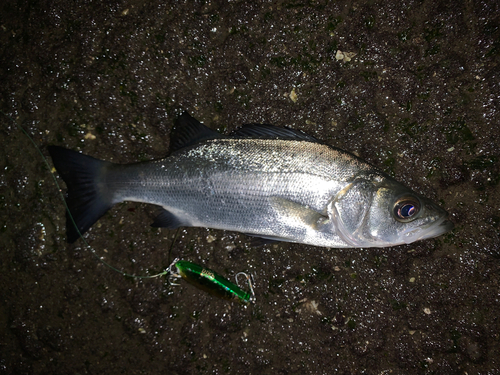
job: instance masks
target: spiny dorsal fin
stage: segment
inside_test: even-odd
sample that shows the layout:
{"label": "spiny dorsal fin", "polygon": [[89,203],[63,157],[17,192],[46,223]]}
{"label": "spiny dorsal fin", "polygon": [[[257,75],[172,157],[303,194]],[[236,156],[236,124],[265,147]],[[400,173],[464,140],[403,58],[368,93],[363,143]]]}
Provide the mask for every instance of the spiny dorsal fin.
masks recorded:
{"label": "spiny dorsal fin", "polygon": [[177,118],[171,137],[171,152],[190,146],[192,146],[204,140],[224,138],[226,137],[217,132],[210,129],[191,116],[187,112],[183,112],[182,115]]}

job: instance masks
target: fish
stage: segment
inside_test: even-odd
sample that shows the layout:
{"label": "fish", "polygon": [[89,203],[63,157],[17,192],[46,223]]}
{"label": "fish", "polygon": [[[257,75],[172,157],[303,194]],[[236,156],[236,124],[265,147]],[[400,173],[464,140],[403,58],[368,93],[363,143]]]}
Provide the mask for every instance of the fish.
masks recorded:
{"label": "fish", "polygon": [[201,123],[185,111],[177,118],[171,136],[170,153],[166,158],[129,164],[117,164],[97,159],[79,152],[52,145],[48,149],[55,167],[67,186],[66,204],[69,210],[66,220],[67,241],[72,244],[115,204],[126,201],[147,203],[159,206],[160,212],[151,225],[158,228],[203,227],[244,233],[266,243],[280,241],[332,248],[355,248],[388,247],[436,237],[452,230],[454,226],[445,210],[354,155],[325,143],[301,131],[264,124],[247,124],[229,135],[220,134]]}

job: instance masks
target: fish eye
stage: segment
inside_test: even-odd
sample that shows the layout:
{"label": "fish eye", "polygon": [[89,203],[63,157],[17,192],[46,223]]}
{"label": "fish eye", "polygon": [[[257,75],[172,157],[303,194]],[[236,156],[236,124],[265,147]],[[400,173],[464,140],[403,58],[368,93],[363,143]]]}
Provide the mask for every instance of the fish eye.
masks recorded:
{"label": "fish eye", "polygon": [[407,222],[411,221],[416,218],[417,215],[420,211],[420,201],[415,197],[403,197],[398,199],[395,204],[393,210],[394,215],[395,219],[401,222]]}

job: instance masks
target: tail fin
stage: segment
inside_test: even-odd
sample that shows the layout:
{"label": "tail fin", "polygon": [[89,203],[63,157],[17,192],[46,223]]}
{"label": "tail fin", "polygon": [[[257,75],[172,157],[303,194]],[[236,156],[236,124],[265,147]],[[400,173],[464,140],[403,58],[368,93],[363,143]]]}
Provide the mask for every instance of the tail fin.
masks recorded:
{"label": "tail fin", "polygon": [[68,189],[66,200],[67,205],[71,214],[66,213],[66,220],[67,242],[73,243],[113,206],[110,194],[103,193],[103,188],[99,184],[105,171],[105,167],[111,165],[111,163],[99,160],[83,154],[57,146],[49,146],[48,150],[51,156],[56,169],[66,184]]}

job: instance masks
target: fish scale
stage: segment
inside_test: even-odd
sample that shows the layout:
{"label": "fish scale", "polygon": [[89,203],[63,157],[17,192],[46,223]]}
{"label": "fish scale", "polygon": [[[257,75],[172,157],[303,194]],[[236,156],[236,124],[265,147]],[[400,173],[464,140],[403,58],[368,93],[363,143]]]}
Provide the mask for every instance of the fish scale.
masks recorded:
{"label": "fish scale", "polygon": [[[307,168],[310,156],[319,146],[309,142],[295,142],[287,148],[285,155],[281,157],[279,152],[287,141],[275,140],[228,140],[207,141],[208,145],[200,145],[199,149],[177,153],[173,156],[147,165],[117,166],[115,170],[108,175],[107,184],[115,190],[116,201],[137,201],[159,205],[169,211],[178,213],[184,212],[184,225],[241,231],[253,234],[263,234],[292,239],[298,242],[299,238],[288,237],[295,231],[304,232],[306,223],[281,220],[279,209],[270,198],[281,198],[307,207],[318,212],[325,212],[327,203],[336,192],[343,188],[345,182],[331,179],[336,169],[334,163],[323,163]],[[137,176],[142,176],[140,183],[133,183]],[[326,150],[325,153],[335,154],[334,150]],[[264,226],[262,222],[263,217],[267,218]],[[318,145],[323,149],[329,146]]]}

